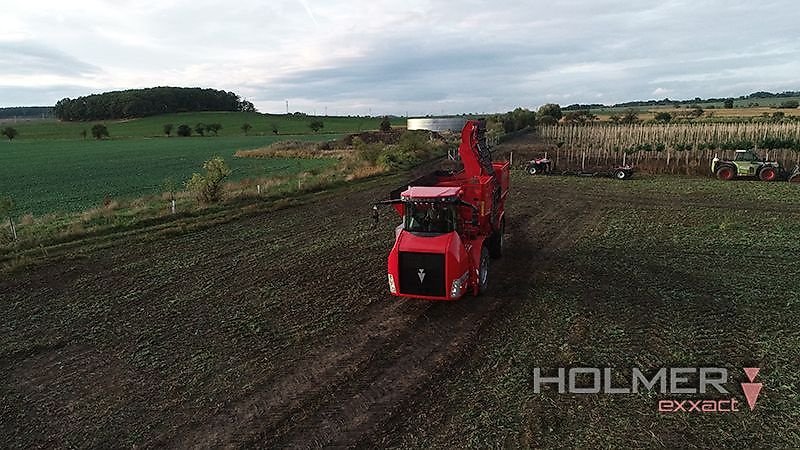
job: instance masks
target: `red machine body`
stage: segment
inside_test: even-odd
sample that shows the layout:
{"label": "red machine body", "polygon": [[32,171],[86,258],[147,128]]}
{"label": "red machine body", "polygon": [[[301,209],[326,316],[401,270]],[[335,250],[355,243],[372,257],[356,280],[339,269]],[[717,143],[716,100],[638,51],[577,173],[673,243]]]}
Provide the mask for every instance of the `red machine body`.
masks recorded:
{"label": "red machine body", "polygon": [[400,196],[381,203],[392,204],[404,223],[396,229],[396,240],[388,258],[388,277],[390,294],[433,300],[456,300],[469,292],[476,295],[484,291],[487,287],[489,258],[501,257],[505,217],[505,204],[509,183],[509,162],[492,162],[488,150],[482,142],[484,127],[483,122],[471,120],[463,127],[459,152],[464,168],[456,172],[436,172],[414,181],[407,189],[395,191]]}

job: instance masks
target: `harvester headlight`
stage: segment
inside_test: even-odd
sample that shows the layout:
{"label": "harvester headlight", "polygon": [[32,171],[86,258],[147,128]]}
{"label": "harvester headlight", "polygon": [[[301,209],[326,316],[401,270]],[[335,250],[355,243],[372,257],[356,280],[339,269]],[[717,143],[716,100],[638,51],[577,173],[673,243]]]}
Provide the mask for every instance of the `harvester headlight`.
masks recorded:
{"label": "harvester headlight", "polygon": [[390,292],[393,294],[397,293],[396,285],[393,277],[392,274],[388,274],[388,278],[389,288]]}
{"label": "harvester headlight", "polygon": [[460,278],[454,279],[451,286],[450,297],[455,298],[460,297],[466,284],[467,279],[468,275],[468,272],[465,272]]}

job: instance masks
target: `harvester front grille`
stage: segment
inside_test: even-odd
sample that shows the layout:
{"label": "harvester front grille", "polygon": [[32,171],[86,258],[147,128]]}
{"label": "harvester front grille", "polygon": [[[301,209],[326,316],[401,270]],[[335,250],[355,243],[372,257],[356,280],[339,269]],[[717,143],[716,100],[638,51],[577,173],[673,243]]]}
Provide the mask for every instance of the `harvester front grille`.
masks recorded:
{"label": "harvester front grille", "polygon": [[445,275],[445,259],[444,254],[423,253],[409,252],[399,252],[399,282],[401,294],[442,297],[446,296]]}

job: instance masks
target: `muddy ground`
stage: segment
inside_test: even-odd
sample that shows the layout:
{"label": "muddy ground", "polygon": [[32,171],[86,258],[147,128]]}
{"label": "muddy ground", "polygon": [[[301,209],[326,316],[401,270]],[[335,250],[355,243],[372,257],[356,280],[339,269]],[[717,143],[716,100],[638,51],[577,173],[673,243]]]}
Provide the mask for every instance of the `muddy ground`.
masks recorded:
{"label": "muddy ground", "polygon": [[[798,446],[800,333],[796,321],[800,311],[797,189],[691,178],[642,178],[628,182],[550,177],[533,179],[517,171],[512,178],[504,258],[493,263],[489,295],[448,304],[391,298],[386,291],[385,262],[397,220],[387,209],[377,227],[373,226],[369,206],[397,184],[396,180],[373,180],[358,187],[315,195],[301,206],[249,215],[231,222],[163,237],[129,234],[109,247],[82,251],[0,279],[0,432],[5,447],[143,447],[496,446]],[[533,368],[577,367],[654,368],[664,367],[728,367],[738,386],[741,367],[759,366],[765,386],[756,410],[725,414],[666,414],[655,411],[658,395],[558,394],[532,391]],[[524,140],[506,144],[521,156],[531,144]],[[731,393],[743,403],[741,390]]]}

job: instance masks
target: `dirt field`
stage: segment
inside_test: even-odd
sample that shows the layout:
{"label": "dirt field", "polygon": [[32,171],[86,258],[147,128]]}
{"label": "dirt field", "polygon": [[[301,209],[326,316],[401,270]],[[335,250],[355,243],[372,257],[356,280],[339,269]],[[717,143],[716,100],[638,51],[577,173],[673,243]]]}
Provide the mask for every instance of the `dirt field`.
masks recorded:
{"label": "dirt field", "polygon": [[[797,186],[746,182],[728,184],[709,179],[647,178],[622,183],[604,179],[529,178],[520,171],[513,174],[504,257],[492,266],[490,295],[449,304],[393,299],[386,292],[385,262],[397,219],[386,212],[374,228],[368,206],[396,185],[396,180],[369,181],[356,188],[318,194],[299,207],[256,213],[233,221],[156,240],[146,234],[127,235],[107,248],[83,251],[0,280],[0,436],[11,447],[196,447],[389,446],[393,447],[532,446],[710,446],[795,447],[800,445],[800,355],[800,263],[800,210]],[[741,367],[763,367],[758,379],[765,384],[756,409],[730,414],[658,414],[656,394],[630,395],[533,393],[532,370],[575,366],[656,369],[662,367],[727,367],[744,381]],[[505,147],[523,153],[531,143],[519,140]]]}

